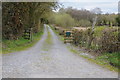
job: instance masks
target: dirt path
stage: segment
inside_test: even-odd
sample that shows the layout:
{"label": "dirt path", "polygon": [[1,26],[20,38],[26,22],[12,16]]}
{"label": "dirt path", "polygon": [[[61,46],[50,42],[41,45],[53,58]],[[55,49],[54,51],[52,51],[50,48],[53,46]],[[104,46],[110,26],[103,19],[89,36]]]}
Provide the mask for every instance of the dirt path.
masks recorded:
{"label": "dirt path", "polygon": [[84,59],[80,57],[69,51],[69,50],[63,42],[59,40],[59,39],[57,36],[49,26],[45,25],[44,33],[41,39],[36,45],[29,49],[28,50],[14,53],[8,54],[3,55],[3,70],[2,74],[3,78],[44,78],[42,77],[49,78],[72,78],[70,77],[75,78],[117,78],[118,76],[118,74],[116,73],[103,68],[95,64],[91,63]]}

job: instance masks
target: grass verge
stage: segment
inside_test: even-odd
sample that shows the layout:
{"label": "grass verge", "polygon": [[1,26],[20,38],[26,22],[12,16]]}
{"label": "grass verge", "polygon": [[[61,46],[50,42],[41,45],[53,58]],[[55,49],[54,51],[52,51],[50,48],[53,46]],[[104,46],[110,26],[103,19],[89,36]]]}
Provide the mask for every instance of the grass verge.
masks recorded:
{"label": "grass verge", "polygon": [[[118,62],[118,57],[120,57],[120,53],[111,53],[113,54],[108,53],[104,53],[103,55],[95,57],[95,59],[89,57],[84,55],[79,54],[83,52],[80,52],[76,50],[69,47],[67,47],[70,51],[88,60],[89,61],[101,66],[106,68],[112,71],[118,72],[118,68],[116,66],[115,68],[116,64],[118,66],[120,66],[120,64]],[[56,34],[59,36],[62,41],[64,41],[64,37],[57,34],[59,34],[59,32],[55,30],[53,26],[51,26],[51,27]],[[100,32],[103,28],[102,26],[100,29]],[[113,66],[109,64],[112,63],[113,63],[114,66]],[[118,56],[118,54],[119,54],[119,55]]]}
{"label": "grass verge", "polygon": [[20,39],[16,40],[3,40],[2,43],[2,54],[10,53],[20,51],[25,50],[31,47],[40,40],[40,38],[43,33],[44,32],[40,32],[33,34],[33,41],[31,42],[30,40],[24,39],[22,36]]}
{"label": "grass verge", "polygon": [[[82,57],[88,60],[88,61],[95,63],[95,64],[99,65],[108,69],[112,71],[118,72],[118,68],[111,65],[110,65],[110,62],[114,62],[114,58],[116,59],[116,57],[114,57],[114,56],[117,56],[118,58],[117,53],[114,53],[114,54],[109,54],[108,52],[107,54],[101,56],[96,57],[95,59],[89,57],[84,55],[82,55],[80,54],[81,52],[79,52],[75,50],[70,48],[69,46],[68,48],[72,52],[80,56],[80,57]],[[113,56],[113,57],[109,57],[109,56]],[[117,62],[116,64],[118,64]],[[113,55],[115,55],[113,56]],[[120,64],[119,65],[120,65]]]}

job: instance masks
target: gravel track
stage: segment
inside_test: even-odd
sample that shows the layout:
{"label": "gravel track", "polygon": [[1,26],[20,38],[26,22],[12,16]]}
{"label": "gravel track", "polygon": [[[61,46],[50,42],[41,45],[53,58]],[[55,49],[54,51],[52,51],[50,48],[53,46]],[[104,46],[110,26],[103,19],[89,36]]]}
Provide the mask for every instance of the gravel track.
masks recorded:
{"label": "gravel track", "polygon": [[[67,47],[59,38],[48,25],[44,25],[44,33],[41,39],[37,44],[30,48],[24,51],[17,52],[13,53],[7,54],[2,55],[2,64],[3,62],[2,69],[2,77],[5,78],[117,78],[118,76],[118,74],[116,72],[110,71],[109,70],[90,62],[83,58],[82,58],[71,52],[70,51]],[[48,39],[48,32],[51,34],[50,42],[48,43],[46,39]]]}

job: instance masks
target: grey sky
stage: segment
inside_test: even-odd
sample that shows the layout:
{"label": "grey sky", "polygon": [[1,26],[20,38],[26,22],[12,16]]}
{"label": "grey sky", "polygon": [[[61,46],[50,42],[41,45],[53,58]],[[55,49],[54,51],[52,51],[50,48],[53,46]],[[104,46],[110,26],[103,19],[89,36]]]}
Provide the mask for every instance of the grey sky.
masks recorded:
{"label": "grey sky", "polygon": [[63,4],[64,6],[64,8],[71,7],[79,9],[85,9],[89,10],[93,9],[97,7],[101,8],[103,13],[108,13],[106,12],[111,13],[118,13],[118,3],[120,0],[1,0],[4,1],[9,1],[7,2],[12,1],[14,2],[15,1],[21,2],[19,1],[23,2],[21,1],[30,2],[53,2],[58,1],[58,2]]}
{"label": "grey sky", "polygon": [[60,3],[62,3],[64,6],[64,8],[70,7],[70,6],[74,8],[81,9],[85,9],[89,10],[93,9],[97,7],[101,8],[101,9],[103,13],[108,13],[106,12],[111,13],[118,13],[118,4],[119,0],[97,0],[99,1],[95,0],[88,0],[90,1],[86,0],[81,1],[83,0],[79,1],[81,0],[76,0],[72,1],[74,0],[68,0],[70,1],[66,0],[67,1],[63,0],[65,1],[61,0]]}

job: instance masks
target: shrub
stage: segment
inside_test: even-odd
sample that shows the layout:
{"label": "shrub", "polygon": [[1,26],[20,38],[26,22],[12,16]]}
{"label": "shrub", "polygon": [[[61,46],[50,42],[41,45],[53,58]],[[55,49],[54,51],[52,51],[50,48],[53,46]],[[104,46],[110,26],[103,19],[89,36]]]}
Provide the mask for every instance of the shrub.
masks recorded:
{"label": "shrub", "polygon": [[[118,47],[120,47],[120,45],[118,45],[118,29],[117,28],[103,27],[99,27],[95,28],[93,35],[93,39],[91,43],[91,47],[90,45],[89,48],[90,48],[96,51],[100,51],[101,53],[106,52],[112,53],[113,52],[118,52],[119,51]],[[75,30],[74,33],[74,39],[73,43],[82,47],[84,47],[88,48],[90,38],[91,38],[90,33],[91,30],[89,28],[88,30],[82,31]]]}
{"label": "shrub", "polygon": [[107,28],[102,32],[101,42],[102,46],[101,49],[103,52],[110,52],[110,53],[114,52],[118,52],[118,50],[119,52],[118,47],[120,47],[117,42],[118,42],[118,33],[117,29],[109,28],[108,30]]}
{"label": "shrub", "polygon": [[[74,19],[68,14],[64,13],[55,13],[53,16],[52,14],[50,19],[49,17],[49,22],[53,23],[59,26],[67,28],[74,27],[75,23]],[[53,21],[53,19],[54,19],[54,20]]]}
{"label": "shrub", "polygon": [[81,19],[83,20],[78,21],[76,25],[77,26],[87,27],[92,25],[90,21],[86,20]]}

